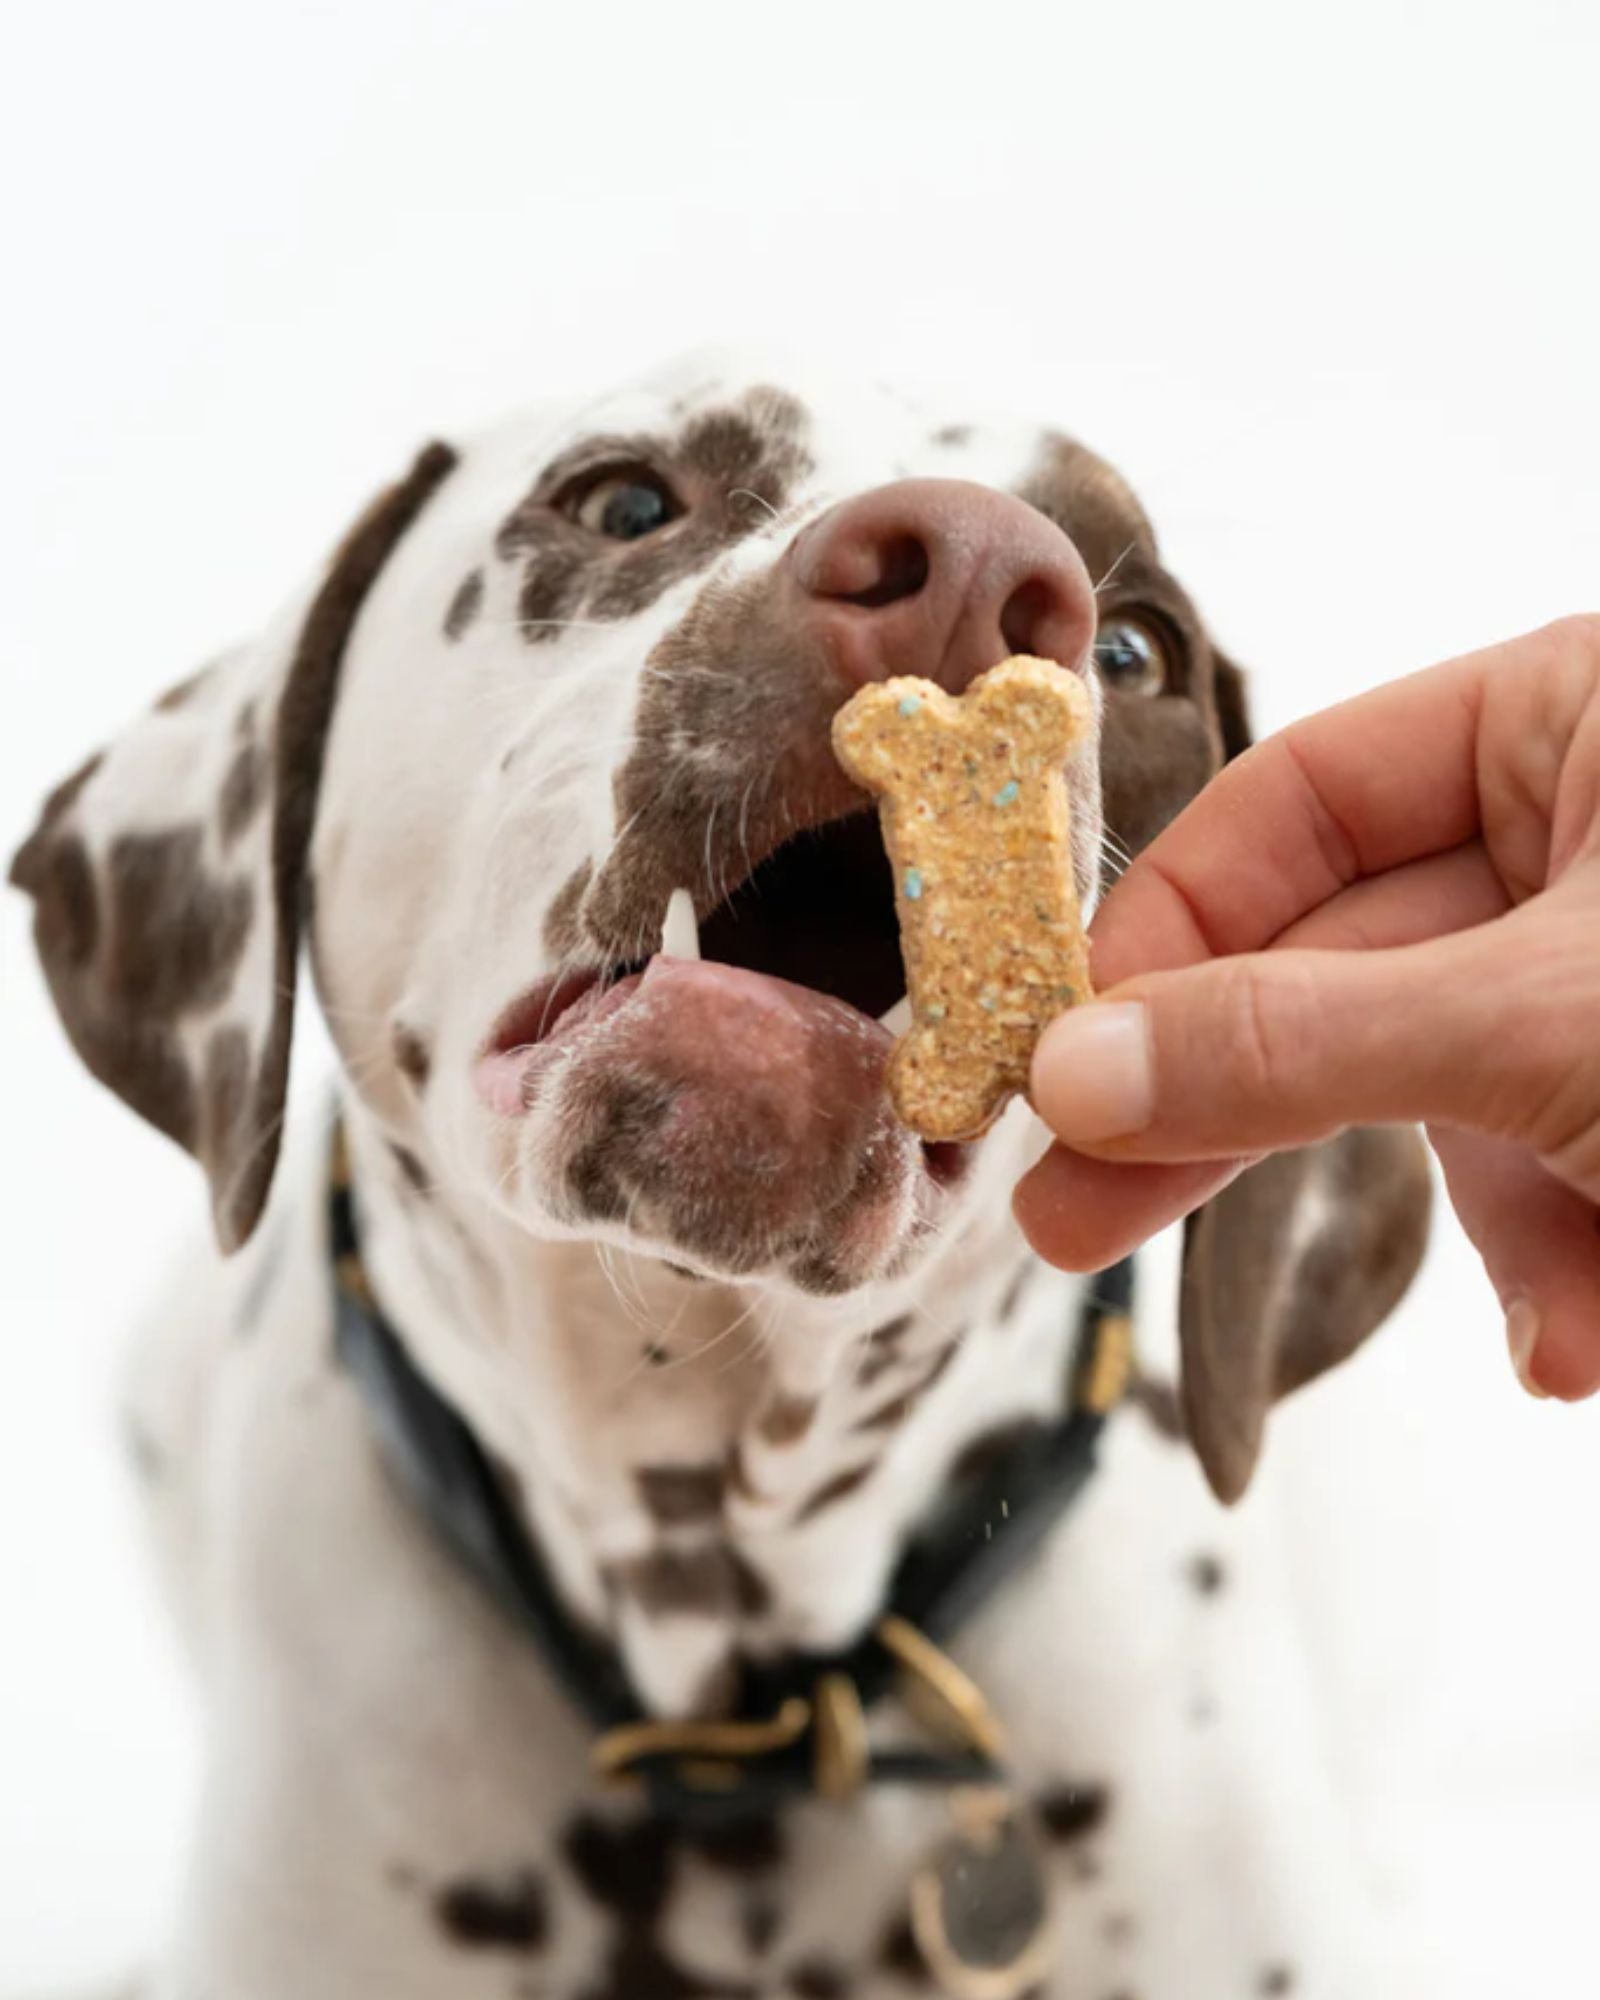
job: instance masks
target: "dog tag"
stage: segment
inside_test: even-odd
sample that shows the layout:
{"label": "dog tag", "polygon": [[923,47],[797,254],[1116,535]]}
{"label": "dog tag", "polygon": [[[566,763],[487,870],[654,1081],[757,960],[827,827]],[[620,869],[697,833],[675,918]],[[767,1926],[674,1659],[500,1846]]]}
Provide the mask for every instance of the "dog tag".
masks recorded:
{"label": "dog tag", "polygon": [[912,1879],[910,1912],[913,1935],[942,1992],[954,2000],[1020,2000],[1050,1972],[1052,1941],[1047,1883],[1036,1839],[1016,1801],[997,1788],[954,1793],[951,1802],[957,1830]]}

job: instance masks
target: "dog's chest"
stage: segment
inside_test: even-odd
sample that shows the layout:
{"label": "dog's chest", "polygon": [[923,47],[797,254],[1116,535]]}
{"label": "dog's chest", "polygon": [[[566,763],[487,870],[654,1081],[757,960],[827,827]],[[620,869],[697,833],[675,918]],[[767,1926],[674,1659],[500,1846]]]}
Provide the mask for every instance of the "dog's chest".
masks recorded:
{"label": "dog's chest", "polygon": [[[908,1885],[952,1828],[942,1794],[881,1789],[842,1807],[814,1803],[707,1838],[649,1824],[633,1803],[599,1795],[589,1773],[587,1732],[533,1653],[435,1544],[378,1466],[364,1410],[325,1359],[326,1331],[298,1318],[234,1357],[218,1396],[207,1457],[224,1560],[213,1562],[208,1620],[229,1639],[214,1662],[216,1749],[188,1955],[196,1980],[238,1995],[390,1993],[647,2000],[651,1994],[900,1996],[928,1987],[906,1924]],[[1048,1546],[963,1633],[954,1651],[987,1691],[1012,1736],[1012,1776],[1044,1839],[1062,1994],[1099,1990],[1223,2000],[1291,1962],[1315,1994],[1314,1966],[1347,1955],[1305,1884],[1336,1879],[1345,1864],[1294,1708],[1295,1673],[1263,1553],[1233,1524],[1222,1534],[1189,1463],[1131,1411],[1114,1427],[1098,1478]]]}

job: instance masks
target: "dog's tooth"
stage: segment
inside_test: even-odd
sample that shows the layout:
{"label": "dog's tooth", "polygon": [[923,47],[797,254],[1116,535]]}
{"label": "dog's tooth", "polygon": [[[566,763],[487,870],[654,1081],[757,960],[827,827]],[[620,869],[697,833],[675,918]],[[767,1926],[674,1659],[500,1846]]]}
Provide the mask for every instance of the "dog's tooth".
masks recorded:
{"label": "dog's tooth", "polygon": [[663,928],[661,949],[663,953],[681,960],[698,960],[701,956],[697,923],[691,891],[681,887],[672,892],[668,902]]}
{"label": "dog's tooth", "polygon": [[904,996],[879,1018],[881,1026],[894,1035],[899,1036],[907,1032],[912,1024],[912,1015],[911,1004],[908,996]]}

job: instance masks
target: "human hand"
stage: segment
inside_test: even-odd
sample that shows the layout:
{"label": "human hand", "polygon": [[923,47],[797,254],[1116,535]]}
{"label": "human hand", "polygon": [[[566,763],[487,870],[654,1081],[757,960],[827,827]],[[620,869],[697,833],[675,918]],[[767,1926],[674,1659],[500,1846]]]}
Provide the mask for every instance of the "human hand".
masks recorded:
{"label": "human hand", "polygon": [[1396,682],[1298,723],[1238,758],[1136,861],[1106,899],[1091,930],[1098,1000],[1051,1023],[1034,1056],[1032,1101],[1060,1141],[1018,1186],[1015,1211],[1036,1251],[1066,1268],[1099,1269],[1211,1196],[1255,1156],[1316,1141],[1354,1124],[1425,1121],[1455,1208],[1500,1298],[1518,1374],[1533,1392],[1575,1400],[1600,1388],[1600,616],[1572,619]]}

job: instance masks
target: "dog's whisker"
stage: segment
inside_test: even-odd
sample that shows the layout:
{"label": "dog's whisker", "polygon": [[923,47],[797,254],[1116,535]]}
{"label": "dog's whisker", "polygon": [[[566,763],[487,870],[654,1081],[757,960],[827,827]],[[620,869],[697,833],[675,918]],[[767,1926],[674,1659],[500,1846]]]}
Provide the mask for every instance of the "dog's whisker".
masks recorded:
{"label": "dog's whisker", "polygon": [[1097,596],[1108,586],[1128,556],[1132,554],[1137,546],[1137,541],[1129,541],[1093,586],[1093,593]]}
{"label": "dog's whisker", "polygon": [[730,490],[727,497],[731,500],[742,498],[750,500],[766,511],[774,524],[782,525],[782,517],[778,509],[771,504],[765,497],[749,488],[736,488]]}

